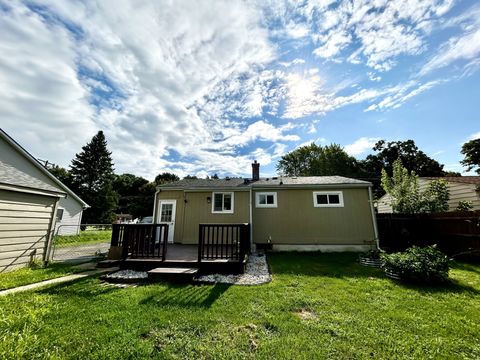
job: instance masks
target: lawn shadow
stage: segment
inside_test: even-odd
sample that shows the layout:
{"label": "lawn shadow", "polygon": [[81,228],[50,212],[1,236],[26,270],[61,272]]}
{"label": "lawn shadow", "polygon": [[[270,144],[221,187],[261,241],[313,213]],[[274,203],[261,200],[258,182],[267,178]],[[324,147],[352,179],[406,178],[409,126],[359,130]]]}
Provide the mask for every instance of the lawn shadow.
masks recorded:
{"label": "lawn shadow", "polygon": [[48,286],[36,291],[41,294],[56,295],[71,297],[92,298],[96,296],[107,294],[121,290],[119,288],[99,282],[93,282],[89,281],[93,278],[82,278],[54,285]]}
{"label": "lawn shadow", "polygon": [[340,253],[304,252],[280,252],[276,253],[268,253],[267,258],[268,262],[273,274],[286,274],[291,275],[314,276],[341,278],[385,278],[383,271],[378,268],[364,266],[359,263],[359,254],[350,252]]}
{"label": "lawn shadow", "polygon": [[392,280],[398,285],[406,289],[418,291],[419,293],[424,294],[450,293],[463,294],[468,293],[472,295],[480,295],[480,290],[467,284],[465,284],[455,279],[450,278],[447,282],[439,284],[423,284],[417,283],[401,282],[397,280]]}
{"label": "lawn shadow", "polygon": [[203,285],[190,285],[168,284],[167,285],[166,289],[148,296],[139,302],[140,305],[157,306],[163,306],[168,305],[180,307],[185,307],[208,308],[224,293],[228,290],[231,285],[227,284]]}

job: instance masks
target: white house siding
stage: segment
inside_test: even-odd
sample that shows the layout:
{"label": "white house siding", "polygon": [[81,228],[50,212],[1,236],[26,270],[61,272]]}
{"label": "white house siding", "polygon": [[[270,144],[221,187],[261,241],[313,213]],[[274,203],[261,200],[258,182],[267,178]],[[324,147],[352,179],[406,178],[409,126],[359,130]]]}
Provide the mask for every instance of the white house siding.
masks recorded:
{"label": "white house siding", "polygon": [[62,220],[56,222],[56,228],[55,234],[62,235],[74,235],[79,233],[80,226],[83,210],[81,204],[70,196],[66,196],[68,197],[60,199],[58,207],[60,209],[64,209],[63,214]]}
{"label": "white house siding", "polygon": [[[472,202],[474,210],[480,210],[480,196],[478,191],[476,191],[477,185],[474,184],[455,182],[452,181],[447,184],[450,196],[450,200],[448,202],[449,207],[449,211],[453,211],[457,208],[459,201],[463,200]],[[390,195],[386,194],[381,198],[377,202],[377,209],[379,213],[392,213],[393,211],[391,205],[391,199]],[[432,180],[419,178],[419,187],[420,191],[424,191]]]}
{"label": "white house siding", "polygon": [[376,208],[378,213],[392,213],[393,211],[391,204],[391,196],[387,194],[383,196],[376,202]]}
{"label": "white house siding", "polygon": [[54,220],[54,215],[55,205],[59,198],[54,197],[22,193],[13,191],[0,190],[0,272],[9,271],[19,267],[27,265],[32,259],[42,260],[47,240],[49,236],[49,230]]}

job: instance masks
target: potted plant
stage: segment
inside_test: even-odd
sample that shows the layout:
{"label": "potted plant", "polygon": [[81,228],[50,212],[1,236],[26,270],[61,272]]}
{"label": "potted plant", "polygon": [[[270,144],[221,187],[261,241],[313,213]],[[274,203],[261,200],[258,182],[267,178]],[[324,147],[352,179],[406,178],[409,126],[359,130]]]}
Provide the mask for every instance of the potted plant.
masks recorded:
{"label": "potted plant", "polygon": [[435,246],[421,247],[413,246],[404,252],[389,254],[384,254],[381,256],[383,261],[383,267],[387,276],[391,278],[407,282],[426,283],[439,283],[447,281],[449,268],[449,258]]}
{"label": "potted plant", "polygon": [[361,254],[359,257],[359,263],[365,266],[376,267],[381,267],[383,262],[382,257],[383,251],[379,249],[374,249]]}

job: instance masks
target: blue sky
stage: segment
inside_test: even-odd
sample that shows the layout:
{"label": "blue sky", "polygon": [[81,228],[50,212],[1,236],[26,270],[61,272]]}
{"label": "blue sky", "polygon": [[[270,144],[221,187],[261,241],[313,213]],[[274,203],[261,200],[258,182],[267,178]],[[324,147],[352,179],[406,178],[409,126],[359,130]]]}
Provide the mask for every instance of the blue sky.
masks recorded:
{"label": "blue sky", "polygon": [[395,140],[413,139],[422,150],[445,165],[446,170],[462,171],[460,149],[465,140],[480,137],[478,106],[480,94],[480,4],[476,1],[435,0],[317,1],[100,1],[38,1],[12,2],[0,0],[0,126],[36,156],[66,166],[83,145],[99,130],[105,131],[118,173],[129,172],[151,179],[160,172],[169,171],[179,174],[249,176],[252,159],[260,161],[262,175],[274,175],[276,162],[285,153],[310,142],[322,144],[338,143],[357,158],[364,158],[378,139]]}

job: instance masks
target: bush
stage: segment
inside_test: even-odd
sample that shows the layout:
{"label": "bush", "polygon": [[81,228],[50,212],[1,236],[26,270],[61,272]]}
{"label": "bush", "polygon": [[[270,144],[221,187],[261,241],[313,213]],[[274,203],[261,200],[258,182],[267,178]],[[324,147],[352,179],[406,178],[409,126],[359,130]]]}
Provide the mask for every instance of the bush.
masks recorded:
{"label": "bush", "polygon": [[360,256],[364,258],[373,259],[381,259],[381,258],[384,253],[384,251],[379,249],[374,249],[376,250],[370,250],[361,254]]}
{"label": "bush", "polygon": [[413,246],[402,253],[384,254],[382,257],[385,271],[399,276],[401,280],[425,283],[437,283],[446,281],[448,279],[449,263],[448,257],[434,246],[430,246],[424,248]]}

